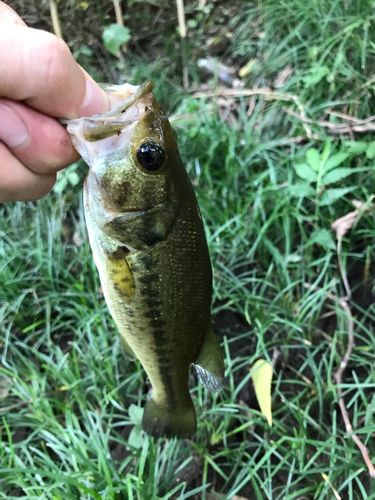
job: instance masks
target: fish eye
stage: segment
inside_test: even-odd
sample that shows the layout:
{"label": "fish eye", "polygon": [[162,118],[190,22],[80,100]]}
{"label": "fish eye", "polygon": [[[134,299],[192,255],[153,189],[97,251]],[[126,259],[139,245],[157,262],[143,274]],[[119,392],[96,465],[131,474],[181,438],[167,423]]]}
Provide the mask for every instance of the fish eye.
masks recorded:
{"label": "fish eye", "polygon": [[142,167],[149,171],[156,171],[161,168],[164,164],[166,156],[163,147],[159,143],[152,141],[143,143],[138,149],[137,152],[137,158],[139,162]]}

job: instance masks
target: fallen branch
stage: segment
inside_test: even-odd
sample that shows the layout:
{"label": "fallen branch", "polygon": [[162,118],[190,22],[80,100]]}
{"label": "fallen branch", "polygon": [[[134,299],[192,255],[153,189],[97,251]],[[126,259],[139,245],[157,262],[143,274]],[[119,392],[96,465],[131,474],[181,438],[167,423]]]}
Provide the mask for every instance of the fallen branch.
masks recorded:
{"label": "fallen branch", "polygon": [[[333,134],[350,134],[354,132],[360,133],[371,132],[375,132],[375,122],[374,124],[375,117],[373,116],[363,120],[356,119],[358,120],[353,123],[333,123],[328,121],[320,120],[315,121],[303,115],[301,115],[292,110],[288,108],[283,108],[286,113],[298,119],[302,122],[306,124],[316,124],[324,128],[328,129],[329,132]],[[350,121],[355,121],[351,119]]]}
{"label": "fallen branch", "polygon": [[369,117],[365,119],[359,119],[355,117],[346,114],[333,111],[327,111],[328,114],[334,116],[338,117],[345,120],[353,122],[359,124],[365,124],[371,122],[375,120],[375,115]]}

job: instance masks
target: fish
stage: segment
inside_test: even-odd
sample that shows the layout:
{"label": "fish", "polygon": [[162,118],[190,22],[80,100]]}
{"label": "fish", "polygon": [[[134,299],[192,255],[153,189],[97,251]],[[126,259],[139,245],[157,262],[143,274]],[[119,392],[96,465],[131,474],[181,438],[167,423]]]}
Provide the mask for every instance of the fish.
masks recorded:
{"label": "fish", "polygon": [[195,409],[190,392],[190,373],[192,364],[202,384],[213,393],[224,388],[224,364],[219,341],[213,330],[210,310],[212,295],[212,270],[202,217],[191,181],[181,159],[174,129],[153,94],[153,81],[138,85],[101,85],[111,102],[111,110],[104,114],[63,121],[75,147],[90,168],[84,186],[85,216],[89,239],[107,306],[118,328],[122,348],[130,358],[139,360],[147,374],[152,386],[151,396],[145,406],[142,422],[143,431],[156,438],[189,438],[195,434],[197,426]]}

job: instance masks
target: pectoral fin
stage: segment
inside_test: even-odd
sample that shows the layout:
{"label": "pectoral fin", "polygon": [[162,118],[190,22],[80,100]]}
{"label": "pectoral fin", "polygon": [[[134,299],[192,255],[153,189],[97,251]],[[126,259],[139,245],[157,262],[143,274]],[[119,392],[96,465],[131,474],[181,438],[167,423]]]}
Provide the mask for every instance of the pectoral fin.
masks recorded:
{"label": "pectoral fin", "polygon": [[194,364],[196,369],[197,374],[201,382],[206,388],[212,392],[217,392],[223,389],[224,385],[224,365],[219,342],[211,326],[209,331],[206,336],[200,352]]}
{"label": "pectoral fin", "polygon": [[129,252],[126,247],[119,247],[114,252],[106,251],[107,261],[107,265],[114,289],[121,296],[129,303],[135,294],[135,285],[133,273],[129,265],[127,258]]}

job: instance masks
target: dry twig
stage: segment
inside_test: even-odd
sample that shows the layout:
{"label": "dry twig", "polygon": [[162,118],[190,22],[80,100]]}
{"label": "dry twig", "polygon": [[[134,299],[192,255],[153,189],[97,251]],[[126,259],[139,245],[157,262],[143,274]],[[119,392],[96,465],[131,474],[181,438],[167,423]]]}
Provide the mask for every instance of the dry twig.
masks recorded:
{"label": "dry twig", "polygon": [[367,448],[362,442],[358,435],[354,433],[346,406],[342,391],[343,376],[349,362],[355,345],[354,340],[354,321],[349,302],[351,295],[351,291],[345,270],[341,260],[342,246],[342,240],[344,235],[352,228],[361,212],[360,211],[368,208],[368,204],[364,204],[355,200],[357,208],[355,211],[349,213],[335,221],[332,226],[336,233],[338,241],[337,248],[341,278],[346,289],[347,297],[342,297],[337,299],[333,294],[326,294],[329,299],[338,303],[346,314],[348,322],[348,341],[346,351],[338,369],[334,375],[334,378],[337,385],[337,392],[339,399],[339,405],[344,422],[346,430],[353,440],[361,452],[371,477],[375,479],[375,468],[371,461]]}
{"label": "dry twig", "polygon": [[348,321],[348,342],[346,351],[343,359],[340,364],[340,366],[334,376],[337,386],[337,391],[339,398],[339,405],[345,425],[347,431],[361,452],[368,469],[369,473],[372,478],[375,478],[375,468],[371,461],[367,448],[362,442],[358,435],[354,433],[344,399],[342,395],[342,390],[341,386],[343,382],[343,375],[351,356],[354,346],[354,322],[350,307],[346,298],[341,298],[337,301],[347,315]]}
{"label": "dry twig", "polygon": [[345,270],[342,261],[342,240],[345,234],[352,228],[360,214],[360,210],[367,208],[367,205],[355,200],[357,208],[355,211],[349,213],[335,221],[332,226],[336,233],[338,241],[337,245],[337,249],[339,261],[340,273],[347,293],[347,297],[342,297],[338,299],[338,303],[345,312],[348,319],[348,340],[346,352],[334,377],[337,384],[337,391],[339,398],[339,404],[346,429],[361,452],[371,477],[375,479],[375,469],[370,458],[366,447],[358,436],[354,433],[342,393],[342,382],[343,375],[346,369],[354,347],[354,322],[350,306],[348,302],[351,297],[351,291]]}
{"label": "dry twig", "polygon": [[[124,26],[124,21],[121,4],[120,5],[120,0],[113,0],[114,7],[116,20],[116,23],[121,26]],[[125,43],[121,45],[119,53],[120,55],[120,60],[123,59],[121,51],[122,51],[127,54],[127,44]]]}
{"label": "dry twig", "polygon": [[304,108],[297,95],[285,93],[277,92],[267,87],[262,88],[246,89],[235,89],[219,88],[215,90],[203,91],[195,91],[191,94],[193,98],[212,97],[245,97],[258,95],[262,95],[266,99],[286,101],[293,101],[299,109],[300,114],[295,113],[298,117],[301,116],[305,118],[303,126],[309,139],[312,138],[311,128],[307,124],[309,119],[306,117]]}
{"label": "dry twig", "polygon": [[[328,114],[341,118],[346,121],[343,123],[334,123],[324,120],[314,120],[307,117],[303,106],[297,95],[274,91],[268,87],[263,88],[243,89],[237,89],[219,88],[215,90],[196,90],[191,93],[193,98],[212,97],[247,97],[261,95],[266,99],[271,99],[285,101],[293,101],[297,106],[299,113],[289,108],[282,107],[286,113],[300,120],[305,130],[308,139],[319,139],[319,135],[313,133],[309,125],[316,124],[326,129],[328,133],[339,135],[340,134],[348,134],[354,140],[354,133],[358,133],[375,132],[375,115],[364,119],[359,119],[343,113],[334,112],[330,110]],[[254,105],[254,100],[252,100],[249,109],[248,115],[252,113]],[[300,135],[295,142],[302,142]]]}
{"label": "dry twig", "polygon": [[[339,398],[339,406],[345,425],[346,430],[361,452],[368,469],[369,473],[372,478],[375,478],[375,468],[371,461],[368,451],[366,447],[358,436],[354,433],[348,412],[346,408],[345,401],[342,395],[342,391],[343,375],[346,369],[354,347],[354,323],[352,313],[346,297],[338,298],[332,294],[325,293],[328,299],[339,304],[346,314],[348,319],[348,342],[345,354],[336,373],[334,374],[334,378],[337,385],[337,391]],[[305,288],[313,288],[308,284],[304,284]],[[316,291],[320,290],[319,286],[314,288]]]}
{"label": "dry twig", "polygon": [[[286,101],[293,101],[297,106],[299,113],[289,108],[282,107],[286,113],[300,120],[306,132],[308,139],[319,139],[319,134],[313,134],[309,125],[316,124],[326,129],[328,133],[335,134],[347,134],[354,140],[353,133],[358,133],[375,132],[375,115],[369,117],[365,119],[359,119],[349,115],[332,111],[326,113],[344,119],[345,123],[335,123],[324,120],[314,120],[307,117],[304,108],[297,95],[279,92],[275,91],[268,87],[248,89],[231,89],[218,87],[218,89],[202,90],[196,90],[191,93],[193,98],[212,97],[247,97],[261,95],[266,99]],[[248,115],[252,113],[254,105],[254,99],[250,104]]]}
{"label": "dry twig", "polygon": [[359,120],[355,121],[351,119],[354,123],[333,123],[328,121],[320,120],[315,121],[311,119],[306,117],[305,115],[299,114],[292,110],[287,108],[283,108],[286,113],[298,119],[302,122],[306,124],[316,124],[324,128],[326,128],[329,133],[336,134],[348,134],[350,135],[354,132],[360,133],[371,132],[375,132],[375,117],[373,116],[363,120]]}
{"label": "dry twig", "polygon": [[58,38],[63,39],[60,20],[58,12],[57,6],[54,0],[49,0],[49,5],[52,22],[53,28],[55,34]]}
{"label": "dry twig", "polygon": [[124,22],[123,17],[122,10],[120,2],[120,0],[113,0],[114,8],[115,9],[116,23],[122,26],[124,26]]}
{"label": "dry twig", "polygon": [[188,87],[188,78],[187,65],[186,42],[186,36],[187,32],[186,30],[185,13],[183,0],[176,0],[177,5],[178,19],[180,32],[181,42],[181,50],[183,70],[183,84],[185,89],[189,88]]}
{"label": "dry twig", "polygon": [[328,114],[334,116],[338,117],[345,120],[353,122],[359,124],[363,124],[371,122],[375,120],[375,115],[369,117],[365,119],[359,119],[350,115],[333,111],[327,111]]}

